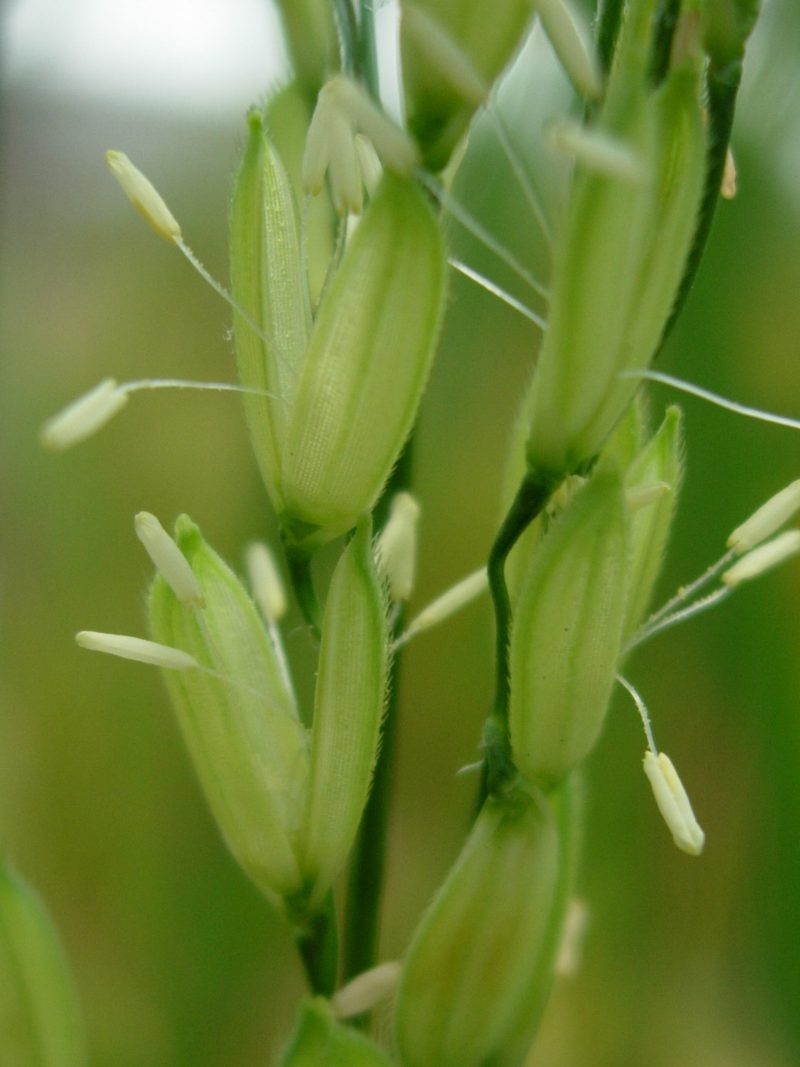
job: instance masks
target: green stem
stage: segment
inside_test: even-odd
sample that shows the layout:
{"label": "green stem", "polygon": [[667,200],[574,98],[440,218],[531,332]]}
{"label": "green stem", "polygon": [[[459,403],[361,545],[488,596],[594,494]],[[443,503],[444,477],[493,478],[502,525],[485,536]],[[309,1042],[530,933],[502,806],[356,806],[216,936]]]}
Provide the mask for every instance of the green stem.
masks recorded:
{"label": "green stem", "polygon": [[681,0],[661,0],[655,16],[655,23],[651,53],[651,61],[650,74],[653,84],[657,86],[664,80],[668,71],[673,39],[681,8]]}
{"label": "green stem", "polygon": [[524,477],[490,552],[487,566],[488,580],[495,613],[495,657],[496,669],[494,702],[484,733],[485,759],[482,791],[487,795],[498,795],[515,775],[511,753],[508,726],[510,691],[509,656],[509,642],[512,613],[510,598],[505,579],[505,566],[507,558],[517,541],[542,510],[552,491],[551,480],[543,481],[529,471]]}
{"label": "green stem", "polygon": [[336,989],[338,973],[338,932],[333,894],[331,890],[322,909],[307,920],[295,933],[295,942],[305,970],[310,990],[315,994],[330,997]]}
{"label": "green stem", "polygon": [[[381,735],[371,791],[363,814],[350,866],[343,940],[343,963],[345,980],[371,967],[377,960],[380,926],[380,913],[385,872],[385,856],[397,720],[400,656],[395,654],[390,670],[388,703],[381,728]],[[373,99],[379,102],[379,81],[374,16],[374,0],[360,0],[358,23],[350,0],[333,0],[341,45],[343,71],[360,77]],[[375,509],[374,517],[376,531],[384,524],[391,498],[397,491],[408,488],[410,481],[412,443],[410,439]],[[396,618],[392,637],[396,638],[402,630],[403,617],[401,611]],[[310,582],[294,583],[297,593],[305,593]]]}
{"label": "green stem", "polygon": [[332,0],[333,9],[339,37],[342,72],[351,76],[356,75],[359,52],[359,36],[357,23],[351,0]]}
{"label": "green stem", "polygon": [[708,240],[718,200],[734,116],[736,100],[742,72],[742,64],[740,59],[721,67],[712,60],[707,75],[708,144],[705,181],[695,232],[682,278],[671,314],[665,327],[660,344],[660,349],[669,335],[685,303],[697,272]]}
{"label": "green stem", "polygon": [[339,36],[342,70],[350,76],[359,79],[375,101],[379,102],[379,79],[377,51],[375,33],[374,6],[375,0],[359,0],[359,14],[357,19],[352,0],[332,0],[333,7]]}
{"label": "green stem", "polygon": [[[388,684],[389,693],[371,791],[363,815],[350,867],[345,917],[343,958],[344,980],[350,979],[377,963],[380,927],[380,914],[385,872],[385,857],[399,699],[400,653],[393,657]],[[377,530],[385,523],[391,498],[397,491],[408,488],[411,480],[412,444],[410,440],[395,468],[388,484],[375,509],[375,526]],[[403,629],[403,611],[395,619],[392,636],[396,638]]]}
{"label": "green stem", "polygon": [[597,50],[603,71],[608,73],[611,67],[615,48],[620,26],[624,0],[603,0],[598,17],[597,26]]}
{"label": "green stem", "polygon": [[319,641],[321,631],[320,627],[321,611],[314,586],[311,565],[311,554],[306,550],[290,542],[284,536],[284,546],[289,577],[301,613],[314,639]]}
{"label": "green stem", "polygon": [[375,965],[378,958],[381,907],[386,863],[386,844],[399,705],[397,656],[391,670],[389,698],[382,727],[379,755],[376,764],[370,796],[364,812],[350,870],[345,918],[345,937],[343,953],[344,981],[349,979]]}
{"label": "green stem", "polygon": [[375,30],[374,8],[376,0],[360,0],[359,72],[370,95],[376,102],[380,101],[378,63]]}

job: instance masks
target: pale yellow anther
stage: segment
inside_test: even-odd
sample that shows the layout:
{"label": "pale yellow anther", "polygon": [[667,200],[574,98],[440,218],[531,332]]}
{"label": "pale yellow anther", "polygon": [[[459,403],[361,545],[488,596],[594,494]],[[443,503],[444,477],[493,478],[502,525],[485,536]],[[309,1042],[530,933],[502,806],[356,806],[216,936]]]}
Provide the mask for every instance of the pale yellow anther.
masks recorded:
{"label": "pale yellow anther", "polygon": [[482,567],[457,583],[421,610],[397,640],[395,647],[399,647],[415,636],[441,623],[484,593],[488,588],[488,579],[486,567]]}
{"label": "pale yellow anther", "polygon": [[747,520],[733,531],[727,541],[728,546],[740,553],[747,552],[776,532],[800,510],[800,478],[773,496],[753,513]]}
{"label": "pale yellow anther", "polygon": [[40,439],[43,445],[50,449],[59,451],[64,450],[94,434],[116,415],[127,403],[127,393],[119,387],[116,379],[106,378],[86,394],[75,400],[63,410],[47,421],[41,430]]}
{"label": "pale yellow anther", "polygon": [[124,153],[110,149],[106,154],[106,161],[111,172],[117,180],[128,198],[156,233],[171,243],[179,242],[182,236],[180,226],[172,214],[161,196],[152,184],[130,161]]}
{"label": "pale yellow anther", "polygon": [[393,994],[397,986],[402,969],[401,964],[395,960],[378,965],[358,975],[335,993],[331,1000],[331,1006],[335,1015],[341,1019],[351,1018],[370,1010]]}
{"label": "pale yellow anther", "polygon": [[589,926],[590,915],[588,905],[582,900],[574,897],[569,903],[562,931],[561,940],[554,965],[555,973],[560,977],[571,977],[579,971],[586,933]]}
{"label": "pale yellow anther", "polygon": [[305,193],[312,196],[319,195],[323,188],[331,151],[331,130],[330,117],[332,108],[330,100],[320,94],[307,134],[302,164],[302,185]]}
{"label": "pale yellow anther", "polygon": [[356,154],[363,182],[370,197],[374,196],[380,183],[383,173],[383,167],[372,143],[366,135],[359,133],[354,138]]}
{"label": "pale yellow anther", "polygon": [[135,530],[138,537],[159,573],[170,587],[179,601],[188,607],[201,608],[205,606],[205,600],[199,583],[187,560],[174,540],[166,531],[155,516],[146,512],[140,512],[135,517]]}
{"label": "pale yellow anther", "polygon": [[200,665],[194,657],[184,651],[148,640],[130,636],[89,631],[81,631],[76,636],[76,642],[84,649],[101,652],[123,658],[171,670],[184,670],[197,669]]}
{"label": "pale yellow anther", "polygon": [[328,138],[329,151],[327,164],[331,191],[335,209],[338,214],[360,214],[363,206],[363,188],[354,139],[354,132],[345,114],[340,109],[331,109],[327,119],[329,129]]}
{"label": "pale yellow anther", "polygon": [[656,803],[671,833],[677,847],[689,855],[699,855],[704,847],[705,835],[694,814],[686,791],[669,757],[661,751],[657,756],[649,749],[645,754],[643,764],[645,773],[651,785]]}
{"label": "pale yellow anther", "polygon": [[800,530],[792,530],[784,532],[771,540],[761,544],[746,554],[722,574],[722,582],[729,587],[735,587],[746,581],[759,577],[800,552]]}
{"label": "pale yellow anther", "polygon": [[342,76],[336,76],[321,92],[329,91],[339,108],[349,118],[354,134],[358,132],[365,134],[370,140],[384,166],[400,174],[409,174],[417,161],[417,152],[412,138],[385,114],[358,84]]}
{"label": "pale yellow anther", "polygon": [[273,556],[267,546],[259,542],[254,542],[248,545],[246,552],[246,563],[253,596],[265,620],[270,623],[276,622],[282,618],[287,609],[286,594]]}
{"label": "pale yellow anther", "polygon": [[420,510],[419,504],[410,493],[400,492],[393,498],[389,518],[378,539],[376,547],[376,557],[379,569],[386,577],[391,598],[394,602],[405,601],[410,597],[414,585],[417,551],[417,532]]}
{"label": "pale yellow anther", "polygon": [[720,191],[720,195],[725,199],[730,200],[736,197],[737,191],[737,170],[732,150],[728,147],[726,151],[725,159]]}
{"label": "pale yellow anther", "polygon": [[306,194],[315,195],[321,191],[326,173],[329,173],[332,196],[337,212],[359,214],[363,203],[362,176],[367,186],[376,178],[375,161],[364,162],[364,148],[359,149],[355,139],[359,133],[367,137],[381,165],[400,174],[409,174],[417,160],[416,150],[410,137],[384,114],[369,98],[361,88],[341,74],[330,80],[320,91],[315,111],[308,130],[302,168],[302,183]]}

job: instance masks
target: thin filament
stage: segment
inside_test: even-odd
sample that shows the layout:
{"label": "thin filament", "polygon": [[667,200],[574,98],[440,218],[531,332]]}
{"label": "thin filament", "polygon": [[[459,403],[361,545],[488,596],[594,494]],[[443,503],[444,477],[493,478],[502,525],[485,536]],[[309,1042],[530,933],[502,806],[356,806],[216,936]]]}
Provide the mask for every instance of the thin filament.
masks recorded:
{"label": "thin filament", "polygon": [[494,123],[500,145],[510,165],[515,178],[524,196],[533,215],[540,227],[543,235],[548,244],[552,246],[553,236],[552,230],[546,216],[539,192],[535,187],[512,140],[508,125],[496,102],[488,111]]}
{"label": "thin filament", "polygon": [[690,600],[729,566],[739,553],[735,548],[729,550],[696,579],[688,585],[680,588],[676,594],[646,620],[641,629],[649,630]]}
{"label": "thin filament", "polygon": [[707,401],[726,410],[765,422],[794,429],[800,429],[800,419],[785,416],[769,412],[731,400],[694,384],[661,372],[650,370],[631,370],[622,372],[620,376],[644,379],[670,386],[680,391]]}
{"label": "thin filament", "polygon": [[[418,634],[436,626],[460,611],[488,589],[485,568],[479,568],[446,590],[423,608],[411,621],[406,628],[396,639],[389,650],[394,653]],[[463,594],[466,589],[466,595],[459,596],[455,605],[452,604],[452,597],[455,590]]]}
{"label": "thin filament", "polygon": [[677,625],[705,612],[731,595],[734,589],[726,586],[716,590],[686,607],[667,616],[655,623],[644,627],[637,632],[625,648],[625,653],[629,652],[653,637]]}
{"label": "thin filament", "polygon": [[281,638],[279,627],[275,621],[269,620],[266,624],[269,638],[273,648],[278,668],[279,673],[287,691],[296,702],[296,698],[288,661],[286,655]]}
{"label": "thin filament", "polygon": [[544,331],[547,325],[545,320],[521,301],[474,269],[459,260],[452,258],[447,262],[457,271],[515,310]]}
{"label": "thin filament", "polygon": [[317,303],[317,308],[321,307],[327,291],[346,250],[348,234],[349,215],[345,214],[339,218],[334,249],[327,268]]}
{"label": "thin filament", "polygon": [[441,205],[471,234],[503,262],[524,282],[545,299],[549,299],[549,292],[520,262],[517,258],[498,241],[474,216],[455,200],[433,176],[420,169],[416,172],[419,180],[436,198]]}
{"label": "thin filament", "polygon": [[236,301],[226,288],[213,277],[191,249],[181,238],[176,238],[175,243],[186,259],[200,275],[223,300],[230,305],[235,312],[239,314],[260,339],[270,346],[275,348],[273,338],[262,329]]}
{"label": "thin filament", "polygon": [[626,690],[633,700],[641,719],[648,746],[654,756],[658,756],[658,750],[655,743],[649,712],[641,696],[634,686],[621,674],[617,674],[616,679]]}
{"label": "thin filament", "polygon": [[281,399],[271,392],[253,387],[244,386],[237,383],[195,381],[191,380],[164,378],[166,379],[142,379],[124,383],[118,387],[120,392],[131,393],[139,391],[167,388],[236,392],[263,396],[273,399]]}

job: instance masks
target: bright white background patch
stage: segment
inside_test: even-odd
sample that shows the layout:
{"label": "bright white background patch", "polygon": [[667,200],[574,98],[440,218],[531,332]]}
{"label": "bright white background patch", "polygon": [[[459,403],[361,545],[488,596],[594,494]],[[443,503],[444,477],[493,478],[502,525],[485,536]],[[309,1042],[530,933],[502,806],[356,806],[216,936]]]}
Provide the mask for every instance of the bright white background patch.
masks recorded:
{"label": "bright white background patch", "polygon": [[133,4],[114,0],[73,0],[60,4],[51,0],[18,0],[8,11],[5,28],[6,78],[9,82],[34,82],[50,90],[123,101],[132,100],[169,107],[206,108],[210,105],[242,107],[285,67],[285,57],[276,14],[267,0],[137,0]]}

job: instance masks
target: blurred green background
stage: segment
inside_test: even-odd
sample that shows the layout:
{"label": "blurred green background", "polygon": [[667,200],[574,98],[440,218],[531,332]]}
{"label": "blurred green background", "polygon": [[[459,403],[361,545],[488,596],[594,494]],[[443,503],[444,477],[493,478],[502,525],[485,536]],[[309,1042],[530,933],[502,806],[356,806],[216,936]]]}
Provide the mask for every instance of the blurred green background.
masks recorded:
{"label": "blurred green background", "polygon": [[[145,507],[167,521],[187,510],[226,558],[239,563],[246,540],[275,533],[234,397],[167,393],[139,396],[105,432],[65,455],[45,455],[36,441],[42,420],[103,377],[181,376],[222,381],[234,377],[227,309],[177,255],[142,226],[105,173],[103,150],[122,148],[151,175],[182,223],[188,241],[216,276],[226,278],[227,196],[247,99],[214,87],[238,55],[228,54],[193,107],[155,92],[148,65],[159,48],[181,70],[180,31],[141,41],[140,96],[74,87],[59,64],[22,62],[9,33],[3,103],[0,292],[0,845],[48,902],[64,938],[81,994],[94,1067],[248,1067],[269,1063],[289,1027],[302,980],[288,935],[228,857],[205,811],[155,671],[79,651],[72,636],[80,628],[144,634],[143,595],[150,567],[133,533],[132,514]],[[800,1061],[800,612],[800,567],[793,565],[740,592],[727,607],[664,637],[636,657],[627,670],[650,704],[658,740],[680,768],[708,837],[699,861],[674,850],[641,774],[642,730],[626,699],[616,698],[602,742],[591,761],[586,850],[580,889],[591,915],[580,972],[558,983],[532,1064],[536,1067],[790,1067]],[[735,133],[740,195],[720,208],[700,277],[659,367],[746,402],[800,417],[800,9],[789,0],[768,0]],[[534,327],[464,280],[455,278],[444,339],[419,427],[416,486],[424,509],[417,607],[484,560],[496,524],[510,426],[539,341]],[[454,772],[473,759],[491,688],[491,619],[484,604],[409,647],[405,666],[384,944],[384,957],[400,955],[417,917],[454,858],[467,824],[475,782]],[[685,399],[688,475],[661,591],[666,595],[717,557],[731,528],[798,473],[800,437]],[[536,228],[486,120],[474,136],[457,194],[527,263],[542,262]],[[537,145],[541,119],[558,114],[558,87],[535,94],[522,78],[501,99],[532,167],[553,166]],[[454,248],[494,279],[513,287],[505,270],[453,228]],[[274,24],[256,20],[250,36],[265,49],[263,88],[275,77]],[[292,619],[287,643],[301,670],[311,664],[305,638]],[[654,417],[675,397],[660,386],[651,390]],[[178,5],[188,18],[205,19],[204,5]],[[226,9],[244,20],[258,9],[245,3]],[[81,67],[80,37],[72,37],[70,63]],[[23,3],[5,8],[9,29]]]}

